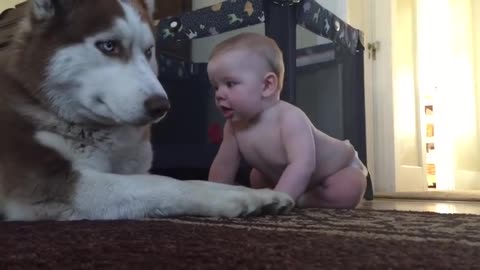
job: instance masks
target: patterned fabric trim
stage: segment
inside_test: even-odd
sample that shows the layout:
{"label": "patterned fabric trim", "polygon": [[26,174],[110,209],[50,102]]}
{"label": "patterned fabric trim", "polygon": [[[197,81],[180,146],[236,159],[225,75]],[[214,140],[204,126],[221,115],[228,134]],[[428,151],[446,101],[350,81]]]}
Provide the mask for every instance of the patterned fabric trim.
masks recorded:
{"label": "patterned fabric trim", "polygon": [[[157,35],[159,43],[175,41],[181,41],[207,37],[257,24],[264,23],[265,19],[263,4],[263,0],[228,0],[211,6],[185,13],[178,17],[168,17],[161,20],[157,26]],[[349,25],[334,14],[319,4],[314,0],[301,0],[298,7],[297,23],[307,29],[336,43],[348,48],[352,53],[356,52],[359,41],[363,38],[362,32]]]}
{"label": "patterned fabric trim", "polygon": [[298,7],[297,24],[320,36],[327,38],[336,44],[338,44],[348,49],[353,55],[357,52],[359,44],[362,47],[363,39],[363,33],[359,30],[352,27],[328,10],[323,7],[314,0],[303,0],[300,6]]}
{"label": "patterned fabric trim", "polygon": [[[160,47],[165,43],[174,42],[178,42],[213,36],[226,32],[265,22],[265,17],[263,5],[263,0],[228,0],[211,6],[185,13],[177,17],[167,17],[161,20],[156,27],[157,35],[157,46]],[[343,21],[334,14],[320,5],[314,0],[301,0],[297,8],[297,23],[307,29],[320,36],[327,38],[336,44],[348,49],[354,55],[360,47],[362,43],[363,36],[362,32],[354,28]],[[185,63],[175,58],[164,55],[158,55],[159,68],[164,76],[173,77],[184,78],[195,74],[197,64],[193,63]],[[164,73],[169,71],[169,75]]]}
{"label": "patterned fabric trim", "polygon": [[158,42],[181,41],[213,36],[218,34],[253,25],[263,23],[265,19],[263,8],[262,0],[229,0],[207,7],[190,12],[185,13],[178,17],[168,17],[160,21],[157,27]]}

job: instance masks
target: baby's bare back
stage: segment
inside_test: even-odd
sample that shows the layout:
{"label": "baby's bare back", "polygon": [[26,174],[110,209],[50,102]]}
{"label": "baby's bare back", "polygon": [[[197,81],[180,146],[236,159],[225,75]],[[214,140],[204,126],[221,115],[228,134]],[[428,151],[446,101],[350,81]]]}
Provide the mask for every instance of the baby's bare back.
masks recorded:
{"label": "baby's bare back", "polygon": [[[241,153],[250,166],[257,169],[271,181],[275,183],[279,180],[283,172],[289,163],[286,150],[287,144],[291,144],[295,145],[296,142],[283,142],[281,128],[288,129],[288,122],[282,121],[282,118],[288,113],[304,113],[296,107],[286,102],[281,102],[263,113],[256,123],[248,126],[234,126],[234,132]],[[354,155],[354,148],[348,143],[331,137],[315,128],[305,115],[304,119],[310,123],[311,129],[303,132],[311,132],[314,139],[312,145],[315,149],[316,157],[316,166],[311,181],[316,183],[321,181],[328,176],[347,166],[351,161]]]}

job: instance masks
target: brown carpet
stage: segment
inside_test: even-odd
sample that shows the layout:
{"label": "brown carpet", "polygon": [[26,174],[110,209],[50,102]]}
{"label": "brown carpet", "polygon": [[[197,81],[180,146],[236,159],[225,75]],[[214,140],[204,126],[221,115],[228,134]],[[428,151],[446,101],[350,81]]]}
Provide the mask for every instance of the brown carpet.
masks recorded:
{"label": "brown carpet", "polygon": [[20,223],[22,222],[0,223],[0,269],[295,269],[471,269],[480,267],[480,216],[466,215],[443,215],[431,213],[361,210],[298,210],[286,216],[241,219],[187,218],[138,221],[93,221]]}

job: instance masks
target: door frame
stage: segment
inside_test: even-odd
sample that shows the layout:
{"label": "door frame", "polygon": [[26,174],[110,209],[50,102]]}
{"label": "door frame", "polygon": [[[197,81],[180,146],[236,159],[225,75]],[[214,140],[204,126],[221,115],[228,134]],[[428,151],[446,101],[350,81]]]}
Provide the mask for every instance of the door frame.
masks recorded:
{"label": "door frame", "polygon": [[[348,20],[351,25],[358,28],[364,33],[365,59],[365,96],[367,151],[367,161],[376,194],[392,193],[406,191],[424,191],[428,189],[425,176],[423,151],[419,140],[416,148],[418,156],[418,164],[406,165],[400,163],[403,154],[400,136],[398,132],[402,118],[401,105],[396,95],[401,94],[403,89],[398,83],[397,70],[399,59],[396,53],[400,48],[396,40],[401,34],[398,27],[397,9],[399,0],[364,0],[360,1],[349,0],[347,10]],[[379,40],[380,46],[373,61],[368,48],[368,44]],[[419,121],[419,111],[416,107],[415,121]],[[421,138],[420,129],[416,128],[417,138]],[[410,90],[416,92],[415,83]]]}

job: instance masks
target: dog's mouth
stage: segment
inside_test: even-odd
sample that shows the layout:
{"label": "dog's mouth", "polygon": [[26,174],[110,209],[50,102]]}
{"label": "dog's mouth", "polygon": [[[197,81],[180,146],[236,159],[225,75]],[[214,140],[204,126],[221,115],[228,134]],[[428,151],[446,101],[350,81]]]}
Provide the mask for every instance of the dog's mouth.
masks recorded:
{"label": "dog's mouth", "polygon": [[137,116],[139,117],[128,119],[124,119],[117,115],[105,102],[100,106],[104,109],[100,111],[99,110],[95,110],[89,107],[85,107],[83,108],[85,120],[92,123],[99,124],[115,126],[118,125],[122,125],[143,126],[151,123],[155,123],[160,121],[165,118],[167,112],[157,118],[153,118],[147,115]]}
{"label": "dog's mouth", "polygon": [[155,123],[159,123],[159,122],[164,120],[167,116],[168,115],[168,111],[165,111],[162,115],[156,118],[151,122]]}
{"label": "dog's mouth", "polygon": [[85,121],[87,122],[99,124],[113,125],[118,124],[119,120],[112,117],[113,115],[114,114],[106,116],[94,110],[87,106],[85,106],[81,108],[82,113],[81,113],[83,116]]}
{"label": "dog's mouth", "polygon": [[153,118],[153,117],[147,115],[129,123],[127,123],[136,126],[142,126],[150,124],[155,124],[160,122],[166,119],[168,115],[168,110],[156,117]]}

